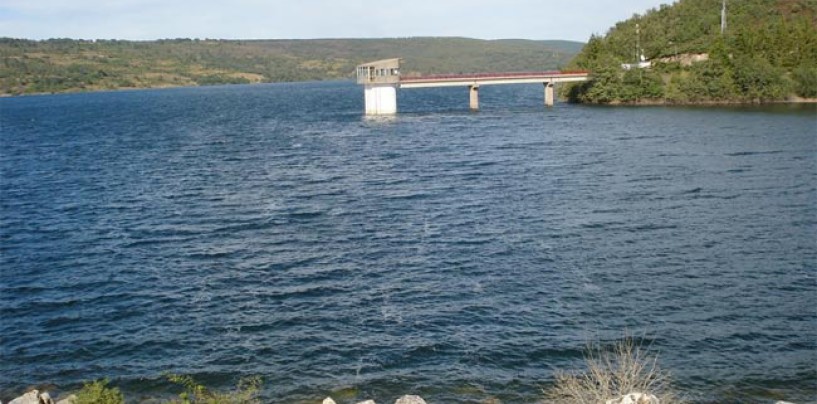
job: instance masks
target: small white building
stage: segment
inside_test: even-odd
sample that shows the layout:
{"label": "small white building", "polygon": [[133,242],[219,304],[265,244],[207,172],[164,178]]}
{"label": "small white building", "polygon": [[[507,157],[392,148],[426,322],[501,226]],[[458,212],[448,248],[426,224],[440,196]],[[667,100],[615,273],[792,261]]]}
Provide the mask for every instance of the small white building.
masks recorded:
{"label": "small white building", "polygon": [[374,115],[395,114],[397,110],[397,89],[400,79],[399,62],[400,58],[391,58],[372,62],[360,65],[356,67],[357,84],[364,85],[365,111],[367,115]]}
{"label": "small white building", "polygon": [[651,68],[652,66],[652,62],[646,59],[643,54],[640,56],[640,60],[638,63],[626,64],[628,63],[622,64],[621,63],[621,68],[625,70]]}

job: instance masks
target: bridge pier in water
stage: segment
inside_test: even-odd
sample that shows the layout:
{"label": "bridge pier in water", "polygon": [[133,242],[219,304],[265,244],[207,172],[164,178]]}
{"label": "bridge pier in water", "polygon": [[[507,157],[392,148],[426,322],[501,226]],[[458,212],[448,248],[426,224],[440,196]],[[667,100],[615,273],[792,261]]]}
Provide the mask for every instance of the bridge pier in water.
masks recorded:
{"label": "bridge pier in water", "polygon": [[397,90],[396,85],[384,84],[367,84],[364,89],[365,115],[382,115],[395,114],[397,111]]}
{"label": "bridge pier in water", "polygon": [[546,107],[553,107],[555,102],[554,86],[554,82],[544,82],[544,98]]}
{"label": "bridge pier in water", "polygon": [[[550,82],[544,82],[544,103],[546,107],[553,107],[555,104],[555,87],[554,83]],[[479,84],[468,85],[469,89],[469,106],[472,111],[476,111],[479,110]]]}

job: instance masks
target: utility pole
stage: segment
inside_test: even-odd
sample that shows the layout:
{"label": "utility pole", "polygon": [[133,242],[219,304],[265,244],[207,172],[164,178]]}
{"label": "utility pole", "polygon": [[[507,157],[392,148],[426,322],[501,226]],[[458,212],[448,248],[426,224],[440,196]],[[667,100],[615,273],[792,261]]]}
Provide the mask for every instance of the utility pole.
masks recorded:
{"label": "utility pole", "polygon": [[721,35],[723,35],[725,31],[727,25],[726,14],[726,0],[722,0],[721,20]]}
{"label": "utility pole", "polygon": [[636,28],[637,37],[636,44],[636,57],[635,66],[638,70],[639,74],[639,85],[643,84],[643,72],[641,63],[643,62],[643,53],[640,48],[640,24],[636,23]]}

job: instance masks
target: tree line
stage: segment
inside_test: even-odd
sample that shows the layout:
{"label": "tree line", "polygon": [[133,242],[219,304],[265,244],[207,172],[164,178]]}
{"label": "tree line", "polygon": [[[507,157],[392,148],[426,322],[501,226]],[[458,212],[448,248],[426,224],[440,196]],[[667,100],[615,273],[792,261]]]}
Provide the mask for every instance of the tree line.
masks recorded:
{"label": "tree line", "polygon": [[[593,36],[577,57],[571,62],[570,67],[591,70],[594,80],[566,88],[563,94],[572,101],[594,103],[662,101],[674,103],[721,102],[764,102],[785,100],[793,95],[808,98],[817,98],[817,0],[745,0],[728,2],[725,29],[721,34],[721,18],[722,0],[681,0],[672,5],[665,5],[617,24],[603,36]],[[637,62],[642,54],[653,63],[650,69],[622,69],[622,64]],[[693,54],[706,59],[695,63],[690,60]]]}

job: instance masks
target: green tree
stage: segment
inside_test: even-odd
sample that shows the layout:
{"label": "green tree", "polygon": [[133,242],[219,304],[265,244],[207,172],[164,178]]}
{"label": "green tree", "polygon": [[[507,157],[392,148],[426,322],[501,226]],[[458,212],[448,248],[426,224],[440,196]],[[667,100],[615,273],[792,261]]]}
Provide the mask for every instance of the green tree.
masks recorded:
{"label": "green tree", "polygon": [[618,69],[600,65],[594,70],[592,79],[585,85],[579,87],[584,92],[577,94],[579,102],[602,103],[608,103],[620,99],[622,91],[622,83],[620,71]]}
{"label": "green tree", "polygon": [[744,57],[736,60],[734,71],[734,81],[737,88],[744,100],[756,102],[769,101],[784,99],[790,92],[790,86],[788,80],[784,77],[782,69],[774,66],[766,59],[756,57],[754,58]]}

